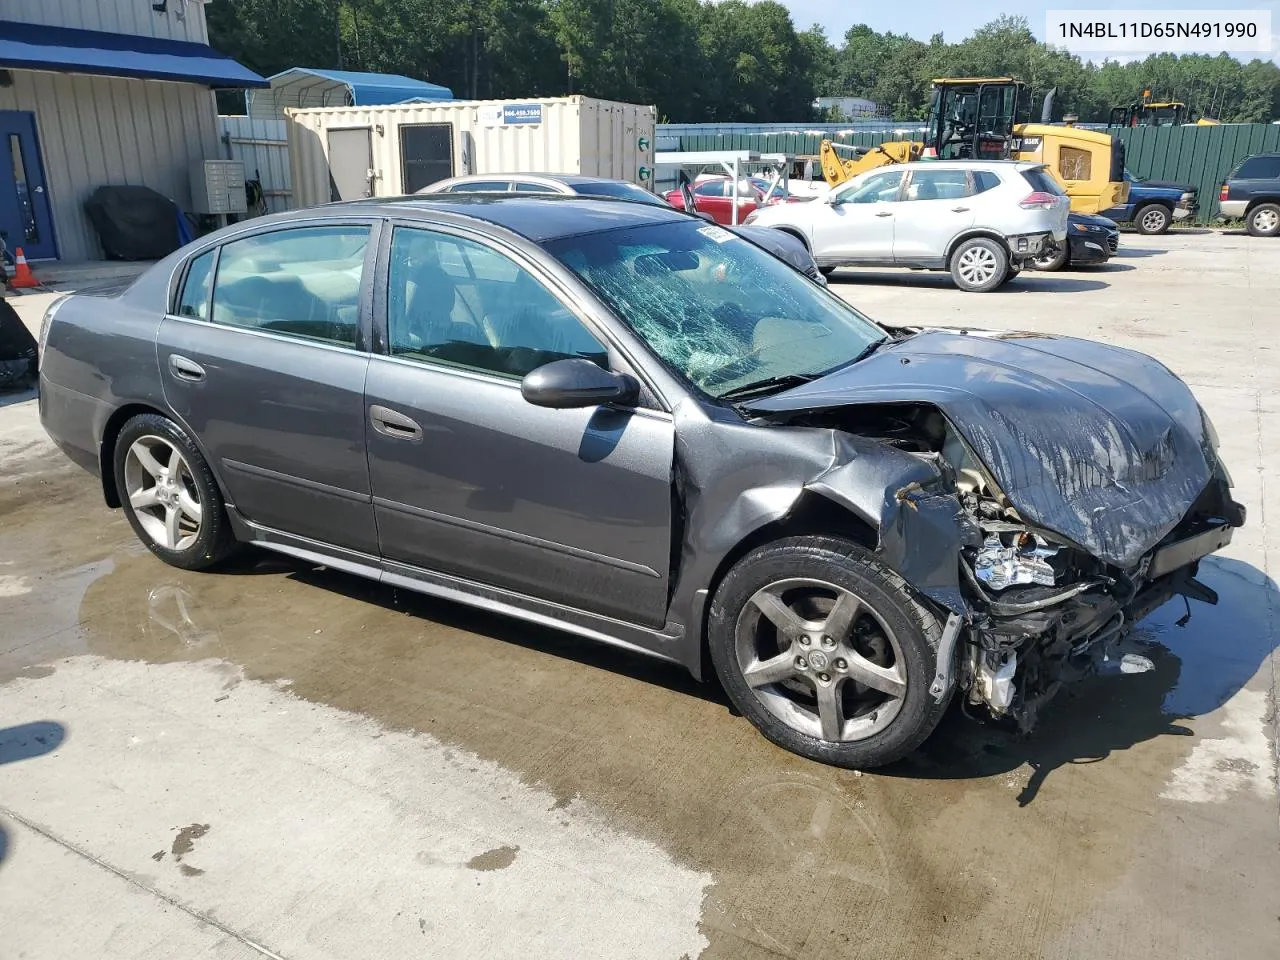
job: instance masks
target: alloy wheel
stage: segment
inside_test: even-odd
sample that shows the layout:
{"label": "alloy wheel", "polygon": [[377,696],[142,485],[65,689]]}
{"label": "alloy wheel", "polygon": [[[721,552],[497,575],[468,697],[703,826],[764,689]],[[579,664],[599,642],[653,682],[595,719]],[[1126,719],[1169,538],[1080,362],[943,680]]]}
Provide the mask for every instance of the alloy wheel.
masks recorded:
{"label": "alloy wheel", "polygon": [[154,434],[138,438],[129,448],[124,462],[124,477],[129,502],[142,529],[156,544],[169,550],[180,551],[189,548],[200,535],[203,513],[199,491],[188,463],[181,453],[170,441]]}
{"label": "alloy wheel", "polygon": [[1155,208],[1145,211],[1141,219],[1142,228],[1150,233],[1154,233],[1158,232],[1164,228],[1166,224],[1167,215],[1160,209]]}
{"label": "alloy wheel", "polygon": [[742,676],[761,705],[778,719],[804,735],[831,742],[852,742],[866,739],[888,727],[898,715],[907,691],[906,665],[899,640],[879,612],[864,599],[842,587],[816,579],[794,578],[773,582],[754,593],[737,618],[734,649]]}
{"label": "alloy wheel", "polygon": [[999,267],[998,259],[993,252],[981,246],[975,246],[967,249],[961,254],[957,264],[957,269],[961,277],[968,283],[975,286],[980,286],[990,282],[995,275]]}
{"label": "alloy wheel", "polygon": [[1280,212],[1269,208],[1261,210],[1254,214],[1253,222],[1255,227],[1259,232],[1268,233],[1276,229],[1280,222]]}

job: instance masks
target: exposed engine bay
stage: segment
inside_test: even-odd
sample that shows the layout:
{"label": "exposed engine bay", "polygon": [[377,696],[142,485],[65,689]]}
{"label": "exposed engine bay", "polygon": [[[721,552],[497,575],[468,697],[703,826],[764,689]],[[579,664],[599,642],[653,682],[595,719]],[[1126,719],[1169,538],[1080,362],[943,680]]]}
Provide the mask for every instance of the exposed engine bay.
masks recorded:
{"label": "exposed engine bay", "polygon": [[[825,409],[794,409],[769,415],[771,420],[835,430],[905,452],[935,467],[937,481],[911,484],[890,493],[904,511],[946,500],[959,531],[958,581],[962,602],[941,613],[947,618],[932,691],[941,699],[955,684],[966,701],[1029,732],[1042,708],[1064,685],[1099,671],[1141,670],[1142,657],[1123,658],[1121,644],[1139,621],[1175,595],[1216,604],[1216,593],[1195,579],[1199,560],[1230,542],[1232,529],[1244,523],[1244,509],[1229,497],[1229,479],[1216,456],[1216,439],[1206,419],[1202,441],[1193,451],[1174,427],[1155,423],[1149,455],[1125,461],[1116,451],[1127,453],[1146,442],[1124,423],[1108,451],[1091,437],[1062,439],[1052,451],[1036,450],[1053,423],[1029,424],[998,410],[975,430],[959,427],[940,405],[926,402],[846,404]],[[1037,476],[1042,485],[1007,494],[971,440],[994,426],[1018,437],[1046,469],[1037,475],[1009,454],[1010,444],[1000,435],[1005,478]],[[1158,522],[1159,495],[1174,491],[1166,502],[1190,501],[1160,525],[1133,523],[1103,499],[1109,494]],[[1071,461],[1071,445],[1095,448],[1089,463]],[[1207,475],[1198,495],[1186,493],[1198,468]],[[1054,525],[1035,522],[1030,513],[1054,518]]]}

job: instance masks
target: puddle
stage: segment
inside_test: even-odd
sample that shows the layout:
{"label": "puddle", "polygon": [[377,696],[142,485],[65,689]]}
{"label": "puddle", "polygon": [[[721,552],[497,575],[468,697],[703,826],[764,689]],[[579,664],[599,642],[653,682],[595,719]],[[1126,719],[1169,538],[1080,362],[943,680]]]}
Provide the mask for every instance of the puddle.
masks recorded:
{"label": "puddle", "polygon": [[[59,557],[81,572],[37,579],[22,600],[49,604],[48,625],[75,621],[76,650],[28,644],[26,666],[78,652],[111,661],[201,665],[220,679],[202,711],[235,719],[246,683],[375,722],[367,737],[419,730],[479,767],[490,763],[546,795],[546,815],[570,817],[589,809],[615,829],[657,845],[686,870],[713,880],[698,904],[707,957],[862,955],[958,955],[958,944],[995,949],[989,931],[1000,930],[1003,947],[1068,939],[1116,890],[1147,889],[1148,873],[1169,875],[1184,846],[1198,844],[1157,815],[1160,791],[1192,753],[1197,737],[1216,735],[1200,716],[1225,704],[1260,668],[1272,651],[1266,592],[1257,570],[1235,561],[1210,560],[1201,577],[1231,600],[1214,609],[1199,605],[1186,629],[1172,626],[1183,610],[1170,604],[1144,625],[1149,672],[1092,680],[1052,703],[1031,740],[1020,740],[952,713],[926,749],[888,771],[862,776],[809,763],[772,747],[730,711],[715,685],[698,685],[677,668],[549,631],[262,554],[219,574],[191,574],[169,568],[110,533],[109,559],[90,560],[93,549],[64,547]],[[483,862],[466,873],[477,879],[523,876],[529,845],[514,835],[510,843],[473,845],[452,863]],[[1136,905],[1176,927],[1184,911],[1172,897]],[[414,935],[439,929],[440,919],[414,918]],[[216,871],[201,858],[199,883],[211,883]]]}

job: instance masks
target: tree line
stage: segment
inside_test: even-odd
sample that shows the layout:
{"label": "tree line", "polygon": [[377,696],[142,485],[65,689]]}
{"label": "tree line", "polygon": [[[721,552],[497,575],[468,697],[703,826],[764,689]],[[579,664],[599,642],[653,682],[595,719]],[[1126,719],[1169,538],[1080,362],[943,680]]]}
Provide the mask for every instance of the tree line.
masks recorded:
{"label": "tree line", "polygon": [[1156,97],[1183,100],[1194,114],[1230,122],[1267,122],[1280,116],[1280,68],[1268,60],[1243,63],[1227,55],[1155,55],[1139,61],[1094,64],[1036,41],[1025,17],[1001,16],[955,44],[936,34],[927,42],[858,24],[834,44],[818,25],[798,31],[787,9],[778,2],[682,0],[231,0],[206,7],[212,45],[266,76],[296,66],[403,74],[450,87],[458,97],[479,99],[582,94],[608,99],[655,104],[664,122],[825,120],[812,105],[817,96],[850,96],[871,99],[893,120],[918,120],[926,115],[931,80],[937,77],[1014,75],[1030,84],[1034,98],[1055,87],[1057,114],[1074,113],[1083,121],[1105,121],[1111,107],[1129,104],[1149,87]]}

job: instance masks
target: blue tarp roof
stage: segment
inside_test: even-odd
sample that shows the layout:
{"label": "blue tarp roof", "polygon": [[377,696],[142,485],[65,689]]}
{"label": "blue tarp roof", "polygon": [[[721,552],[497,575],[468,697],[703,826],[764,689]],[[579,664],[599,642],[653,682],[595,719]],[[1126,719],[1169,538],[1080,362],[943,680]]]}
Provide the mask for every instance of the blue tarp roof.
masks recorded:
{"label": "blue tarp roof", "polygon": [[350,90],[354,106],[393,104],[415,99],[439,101],[455,99],[449,88],[399,75],[307,68],[293,68],[272,76],[269,80],[274,81],[300,74],[312,76],[345,85]]}
{"label": "blue tarp roof", "polygon": [[199,43],[6,21],[0,21],[0,67],[200,83],[215,88],[244,88],[269,86],[267,80],[218,51]]}

